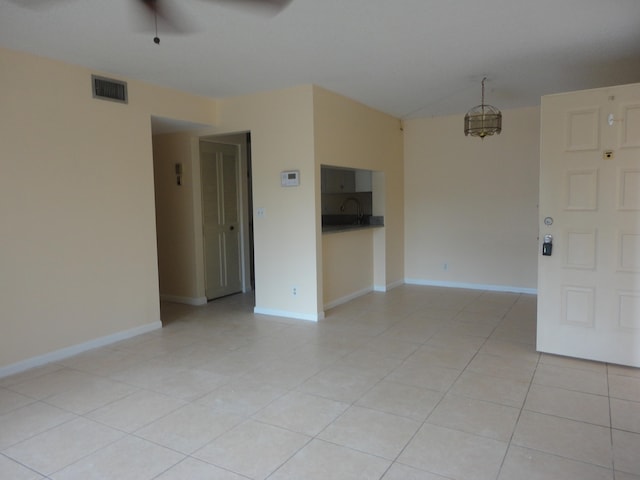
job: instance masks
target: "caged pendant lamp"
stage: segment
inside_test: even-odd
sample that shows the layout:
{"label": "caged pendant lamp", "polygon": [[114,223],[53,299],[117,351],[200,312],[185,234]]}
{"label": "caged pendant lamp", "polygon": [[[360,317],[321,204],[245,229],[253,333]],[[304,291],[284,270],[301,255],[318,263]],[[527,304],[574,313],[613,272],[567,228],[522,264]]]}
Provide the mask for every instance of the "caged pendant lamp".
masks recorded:
{"label": "caged pendant lamp", "polygon": [[484,103],[485,83],[488,77],[484,77],[482,81],[482,103],[469,110],[465,116],[464,121],[464,130],[465,136],[469,135],[479,137],[482,139],[486,136],[490,136],[494,134],[501,134],[502,115],[500,111],[494,107]]}

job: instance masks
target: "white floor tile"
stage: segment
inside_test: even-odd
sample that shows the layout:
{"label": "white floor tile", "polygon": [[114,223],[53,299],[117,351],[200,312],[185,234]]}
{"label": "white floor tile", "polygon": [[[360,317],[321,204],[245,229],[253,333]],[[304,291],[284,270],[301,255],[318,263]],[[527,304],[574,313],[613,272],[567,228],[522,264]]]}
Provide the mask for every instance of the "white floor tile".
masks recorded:
{"label": "white floor tile", "polygon": [[617,430],[613,430],[614,461],[615,469],[624,472],[637,475],[640,475],[640,434]]}
{"label": "white floor tile", "polygon": [[611,468],[612,462],[611,434],[608,428],[558,417],[523,411],[516,428],[512,442],[517,445],[546,452],[575,460]]}
{"label": "white floor tile", "polygon": [[527,410],[570,419],[610,427],[610,419],[609,398],[605,396],[589,394],[565,389],[534,384],[529,391],[524,408]]}
{"label": "white floor tile", "polygon": [[247,478],[228,471],[193,458],[187,458],[154,479],[155,480],[245,480]]}
{"label": "white floor tile", "polygon": [[566,458],[512,445],[509,449],[499,476],[497,480],[613,480],[613,473],[611,469],[572,460]]}
{"label": "white floor tile", "polygon": [[78,418],[53,428],[15,445],[3,451],[6,455],[26,466],[45,475],[49,475],[86,456],[114,442],[124,436],[124,433],[83,418]]}
{"label": "white floor tile", "polygon": [[131,433],[179,408],[186,404],[184,401],[153,392],[142,390],[131,395],[119,400],[113,402],[103,407],[89,413],[85,416],[115,428]]}
{"label": "white floor tile", "polygon": [[255,414],[253,418],[259,421],[311,436],[317,435],[346,410],[350,404],[343,403],[317,396],[293,391],[275,401]]}
{"label": "white floor tile", "polygon": [[0,479],[41,480],[47,472],[52,480],[98,479],[173,480],[306,479],[439,480],[614,480],[636,480],[640,480],[640,369],[536,353],[536,296],[406,285],[384,293],[371,293],[328,311],[326,320],[316,323],[253,314],[253,295],[237,295],[198,306],[161,304],[165,328],[0,380]]}
{"label": "white floor tile", "polygon": [[185,458],[183,455],[139,438],[128,436],[94,453],[83,458],[51,476],[52,480],[104,480],[108,479],[129,480],[151,480]]}
{"label": "white floor tile", "polygon": [[313,376],[297,387],[297,390],[335,400],[340,402],[351,403],[356,401],[380,380],[377,376],[373,376],[362,372],[356,368],[350,367],[329,367]]}
{"label": "white floor tile", "polygon": [[598,372],[590,370],[563,367],[563,366],[540,364],[536,371],[533,383],[547,386],[556,387],[587,393],[598,395],[608,395],[607,378],[606,372]]}
{"label": "white floor tile", "polygon": [[210,393],[196,400],[196,403],[210,407],[215,410],[224,411],[243,416],[249,416],[260,410],[273,401],[287,393],[286,390],[262,383],[245,379],[237,379],[216,389]]}
{"label": "white floor tile", "polygon": [[0,388],[0,415],[2,415],[16,409],[30,404],[35,402],[36,400],[32,398],[22,395],[5,388]]}
{"label": "white floor tile", "polygon": [[609,391],[611,397],[626,400],[640,402],[640,377],[613,375],[609,374]]}
{"label": "white floor tile", "polygon": [[9,458],[1,454],[0,455],[0,478],[4,479],[19,480],[43,480],[45,477],[29,469]]}
{"label": "white floor tile", "polygon": [[318,436],[318,438],[363,452],[392,460],[399,454],[420,427],[420,422],[386,413],[355,406],[348,410],[322,432]]}
{"label": "white floor tile", "polygon": [[457,480],[492,480],[497,477],[501,464],[507,449],[507,443],[482,437],[459,431],[433,425],[425,424],[397,460],[401,463]]}
{"label": "white floor tile", "polygon": [[441,392],[403,384],[391,381],[384,380],[376,385],[357,401],[357,405],[368,408],[409,418],[420,422],[424,421],[442,398],[443,393]]}
{"label": "white floor tile", "polygon": [[484,401],[449,394],[445,396],[428,418],[427,422],[433,424],[507,442],[509,441],[515,427],[520,411],[519,409]]}
{"label": "white floor tile", "polygon": [[615,398],[610,398],[612,428],[620,430],[629,431],[635,433],[640,433],[640,402],[633,402],[624,400],[620,400]]}
{"label": "white floor tile", "polygon": [[75,415],[52,406],[38,402],[19,408],[0,416],[0,451],[10,446],[25,440],[76,417]]}
{"label": "white floor tile", "polygon": [[520,408],[524,403],[530,384],[527,382],[506,378],[487,375],[482,374],[465,370],[452,387],[450,391],[454,394],[492,402],[508,406]]}
{"label": "white floor tile", "polygon": [[250,420],[221,436],[198,451],[194,453],[195,457],[220,467],[256,480],[264,479],[290,458],[307,443],[311,438],[307,436],[269,425]]}
{"label": "white floor tile", "polygon": [[222,411],[218,411],[196,404],[188,404],[157,420],[137,431],[136,435],[179,452],[189,454],[195,451],[240,423],[245,418],[235,414]]}
{"label": "white floor tile", "polygon": [[314,440],[298,452],[272,475],[268,480],[325,480],[329,479],[352,480],[379,480],[389,465],[389,461],[347,448],[318,440]]}
{"label": "white floor tile", "polygon": [[448,480],[447,478],[431,473],[420,470],[397,463],[394,463],[382,478],[382,480]]}

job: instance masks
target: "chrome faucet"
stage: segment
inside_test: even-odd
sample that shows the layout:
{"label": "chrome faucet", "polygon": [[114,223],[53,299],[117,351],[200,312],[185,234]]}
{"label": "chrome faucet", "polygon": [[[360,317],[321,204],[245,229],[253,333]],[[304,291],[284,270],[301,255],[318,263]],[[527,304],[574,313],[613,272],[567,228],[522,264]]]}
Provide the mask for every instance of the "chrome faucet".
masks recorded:
{"label": "chrome faucet", "polygon": [[349,202],[355,203],[356,207],[356,219],[355,224],[360,224],[364,214],[361,203],[357,198],[353,197],[347,197],[342,203],[339,208],[341,212],[345,212],[346,206]]}

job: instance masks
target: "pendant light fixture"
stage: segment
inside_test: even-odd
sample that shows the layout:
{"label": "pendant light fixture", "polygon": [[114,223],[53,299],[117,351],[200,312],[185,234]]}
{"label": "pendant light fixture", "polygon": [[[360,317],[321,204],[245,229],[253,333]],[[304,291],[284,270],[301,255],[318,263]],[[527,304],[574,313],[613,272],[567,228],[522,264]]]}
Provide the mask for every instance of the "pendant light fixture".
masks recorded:
{"label": "pendant light fixture", "polygon": [[501,131],[502,117],[501,111],[490,105],[484,103],[485,89],[485,82],[488,77],[484,77],[482,81],[482,103],[469,110],[465,116],[464,121],[464,130],[465,136],[469,135],[479,137],[482,139],[486,136],[490,136],[494,134],[500,134]]}

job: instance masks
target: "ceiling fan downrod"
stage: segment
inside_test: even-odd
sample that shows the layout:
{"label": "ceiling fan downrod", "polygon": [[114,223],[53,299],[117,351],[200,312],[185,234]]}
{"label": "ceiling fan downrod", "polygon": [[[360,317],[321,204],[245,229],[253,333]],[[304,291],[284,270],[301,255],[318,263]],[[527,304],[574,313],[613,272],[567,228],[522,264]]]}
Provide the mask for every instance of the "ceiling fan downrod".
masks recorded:
{"label": "ceiling fan downrod", "polygon": [[154,17],[155,35],[153,39],[154,43],[160,45],[160,40],[158,36],[158,0],[141,0],[145,7],[153,13]]}
{"label": "ceiling fan downrod", "polygon": [[158,45],[160,44],[160,38],[158,37],[157,20],[157,10],[154,10],[155,31],[155,36],[153,39],[154,43]]}

